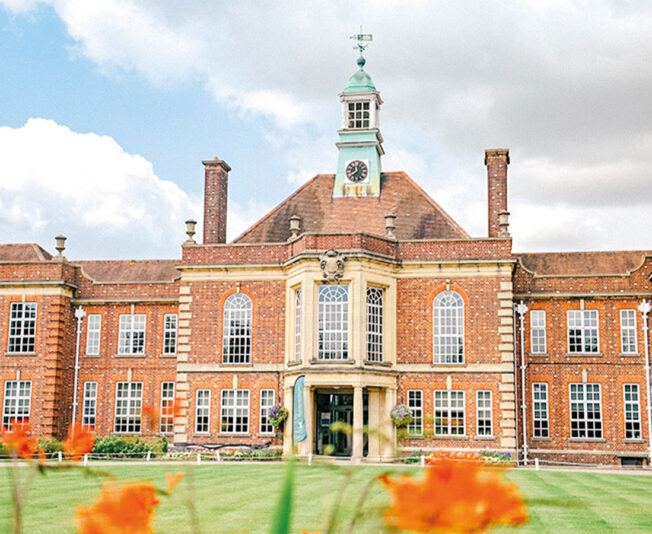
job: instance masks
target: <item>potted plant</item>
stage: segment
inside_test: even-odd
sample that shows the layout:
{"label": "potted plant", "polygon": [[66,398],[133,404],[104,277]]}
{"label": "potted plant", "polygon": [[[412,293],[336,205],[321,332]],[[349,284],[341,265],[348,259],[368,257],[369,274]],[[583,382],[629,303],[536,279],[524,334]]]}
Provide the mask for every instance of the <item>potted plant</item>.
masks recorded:
{"label": "potted plant", "polygon": [[403,428],[410,424],[413,420],[413,415],[409,407],[403,404],[396,404],[392,409],[390,413],[392,421],[397,428]]}
{"label": "potted plant", "polygon": [[276,429],[281,429],[284,423],[287,419],[289,414],[288,410],[280,404],[276,404],[269,409],[268,415],[269,421],[272,426]]}

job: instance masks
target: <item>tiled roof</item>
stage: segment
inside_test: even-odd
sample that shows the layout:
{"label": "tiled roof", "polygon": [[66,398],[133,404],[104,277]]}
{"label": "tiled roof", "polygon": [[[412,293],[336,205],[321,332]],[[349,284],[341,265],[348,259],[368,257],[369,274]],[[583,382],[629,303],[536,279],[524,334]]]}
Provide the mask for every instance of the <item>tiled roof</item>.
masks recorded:
{"label": "tiled roof", "polygon": [[0,261],[44,261],[52,259],[52,255],[38,245],[33,243],[28,243],[24,244],[0,244]]}
{"label": "tiled roof", "polygon": [[108,260],[106,261],[87,261],[73,262],[73,264],[81,266],[83,274],[95,282],[133,283],[140,282],[171,282],[180,277],[180,273],[176,268],[180,260],[134,260],[114,261]]}
{"label": "tiled roof", "polygon": [[608,274],[627,274],[641,267],[647,253],[640,251],[610,251],[606,252],[574,252],[552,253],[535,253],[519,255],[521,265],[527,270],[539,276],[552,276],[566,275],[570,276]]}
{"label": "tiled roof", "polygon": [[316,176],[233,241],[237,243],[266,243],[287,241],[291,235],[289,218],[296,214],[301,218],[300,233],[344,233],[363,232],[385,236],[385,214],[392,213],[396,215],[394,234],[399,240],[469,238],[468,234],[412,180],[404,172],[381,174],[381,197],[352,198],[332,198],[335,175],[323,174]]}

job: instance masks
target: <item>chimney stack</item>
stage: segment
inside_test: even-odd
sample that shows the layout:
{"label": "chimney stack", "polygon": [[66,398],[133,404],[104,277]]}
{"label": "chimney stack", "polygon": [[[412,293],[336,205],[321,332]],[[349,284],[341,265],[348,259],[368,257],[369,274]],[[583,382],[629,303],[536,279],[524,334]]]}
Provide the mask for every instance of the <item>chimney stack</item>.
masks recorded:
{"label": "chimney stack", "polygon": [[507,212],[507,167],[510,162],[508,149],[487,149],[485,152],[485,158],[484,162],[487,167],[488,183],[488,237],[506,237],[504,228],[502,233],[500,225],[501,221],[500,214]]}
{"label": "chimney stack", "polygon": [[227,205],[228,181],[228,174],[231,169],[227,163],[216,157],[212,160],[204,161],[205,170],[204,226],[203,241],[206,244],[226,243]]}

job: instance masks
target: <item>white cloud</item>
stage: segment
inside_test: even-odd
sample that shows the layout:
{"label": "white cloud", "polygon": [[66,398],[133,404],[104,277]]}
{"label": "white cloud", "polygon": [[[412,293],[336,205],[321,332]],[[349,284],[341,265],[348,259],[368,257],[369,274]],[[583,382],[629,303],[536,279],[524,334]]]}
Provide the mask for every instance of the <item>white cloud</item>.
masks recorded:
{"label": "white cloud", "polygon": [[176,184],[159,179],[154,173],[152,164],[139,155],[128,154],[110,137],[75,132],[50,120],[31,119],[21,128],[0,127],[0,195],[2,202],[0,213],[0,230],[4,242],[35,241],[49,249],[55,235],[62,233],[68,237],[68,258],[117,256],[144,257],[179,257],[178,245],[183,241],[184,221],[201,213],[201,203],[185,194]]}
{"label": "white cloud", "polygon": [[[567,237],[581,248],[597,241],[591,235],[604,235],[596,247],[604,248],[609,230],[618,226],[620,221],[605,219],[631,207],[645,211],[652,200],[652,70],[648,66],[652,51],[652,6],[651,2],[530,0],[520,3],[499,2],[486,9],[486,2],[438,3],[415,1],[360,2],[326,1],[266,3],[250,0],[226,3],[189,0],[181,3],[170,0],[44,0],[63,20],[79,52],[105,70],[121,69],[136,72],[159,84],[191,79],[201,82],[217,101],[250,120],[265,116],[264,128],[277,127],[267,138],[276,138],[279,157],[287,162],[288,180],[299,185],[327,164],[332,173],[337,157],[325,158],[326,149],[315,145],[327,135],[334,141],[333,114],[339,114],[336,95],[354,69],[354,55],[347,37],[358,29],[350,21],[362,21],[375,40],[367,51],[367,67],[385,100],[381,122],[388,152],[384,168],[405,169],[429,192],[453,191],[461,177],[468,180],[464,194],[447,196],[451,204],[437,199],[471,233],[487,227],[478,207],[486,202],[486,184],[480,163],[484,147],[511,148],[510,187],[513,211],[525,205],[526,217],[533,217],[532,206],[574,214],[573,225],[582,229],[600,208],[601,225],[589,224],[586,231],[571,231]],[[542,228],[518,239],[526,246],[538,246],[544,241],[555,247],[552,239],[535,239],[551,230],[542,218],[514,219],[513,232],[519,236],[518,220],[524,228]],[[37,1],[0,0],[8,9],[21,14],[39,5]],[[643,227],[631,226],[625,232],[641,247],[650,241]],[[300,128],[310,128],[316,144],[311,148],[309,135]],[[303,159],[291,157],[303,149]]]}

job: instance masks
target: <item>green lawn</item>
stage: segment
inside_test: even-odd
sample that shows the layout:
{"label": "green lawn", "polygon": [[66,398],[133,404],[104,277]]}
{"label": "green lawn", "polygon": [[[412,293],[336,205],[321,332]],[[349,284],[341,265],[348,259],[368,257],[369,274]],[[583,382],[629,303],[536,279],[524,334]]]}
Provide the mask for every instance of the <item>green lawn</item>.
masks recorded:
{"label": "green lawn", "polygon": [[[196,507],[202,533],[269,532],[269,524],[286,469],[285,465],[245,464],[217,464],[198,466],[163,466],[153,465],[112,465],[109,470],[120,479],[130,480],[149,479],[164,488],[166,471],[186,470],[186,476],[171,499],[163,497],[156,514],[157,533],[192,533],[188,509],[184,504],[184,499],[191,498]],[[517,482],[527,499],[530,523],[519,529],[497,529],[491,532],[567,533],[598,532],[645,533],[652,532],[652,476],[603,473],[511,471],[508,477]],[[293,533],[303,528],[314,530],[322,529],[334,499],[341,497],[339,532],[345,532],[366,481],[386,470],[380,467],[363,466],[350,469],[351,482],[345,487],[347,467],[297,466],[294,507],[292,519]],[[92,501],[101,486],[100,479],[82,476],[81,471],[66,471],[37,477],[28,496],[24,532],[30,534],[75,533],[73,511],[75,506]],[[388,502],[387,493],[378,484],[374,484],[365,503],[362,521],[356,526],[355,533],[382,532],[380,511]],[[0,532],[10,532],[9,513],[9,470],[0,466]],[[419,467],[393,468],[418,473]]]}

